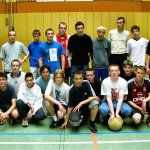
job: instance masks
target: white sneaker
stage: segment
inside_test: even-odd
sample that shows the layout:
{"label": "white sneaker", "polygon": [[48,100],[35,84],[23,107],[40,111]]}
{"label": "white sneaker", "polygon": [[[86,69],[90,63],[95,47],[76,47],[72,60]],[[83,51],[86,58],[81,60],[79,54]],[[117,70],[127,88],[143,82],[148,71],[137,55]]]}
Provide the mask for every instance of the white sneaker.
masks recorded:
{"label": "white sneaker", "polygon": [[22,119],[22,127],[28,127],[28,119],[24,118],[26,119]]}

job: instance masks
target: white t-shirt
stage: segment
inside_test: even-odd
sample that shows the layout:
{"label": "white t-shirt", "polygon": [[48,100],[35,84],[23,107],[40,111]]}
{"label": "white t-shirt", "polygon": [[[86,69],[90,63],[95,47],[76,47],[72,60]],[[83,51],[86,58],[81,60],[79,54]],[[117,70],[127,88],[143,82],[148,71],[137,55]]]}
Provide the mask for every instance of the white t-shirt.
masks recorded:
{"label": "white t-shirt", "polygon": [[67,84],[63,82],[60,86],[57,86],[55,82],[54,82],[52,78],[49,82],[45,92],[45,94],[47,94],[51,96],[55,99],[57,100],[62,104],[67,106],[68,104],[69,92],[69,88],[70,88]]}
{"label": "white t-shirt", "polygon": [[[112,81],[110,77],[107,77],[107,78],[103,80],[101,87],[101,95],[106,95],[104,96],[110,95],[112,99],[112,101],[118,100],[118,96],[121,94],[123,94],[127,95],[128,93],[127,84],[126,80],[122,79],[124,78],[119,77],[117,81],[115,82]],[[106,100],[106,97],[105,98]]]}
{"label": "white t-shirt", "polygon": [[148,40],[144,38],[140,38],[139,40],[134,40],[133,38],[131,39],[127,42],[127,51],[130,55],[130,59],[133,63],[134,67],[135,65],[139,66],[142,65],[140,66],[145,66],[145,59],[146,49],[148,44]]}
{"label": "white t-shirt", "polygon": [[118,31],[118,29],[113,29],[115,30],[110,30],[108,34],[108,38],[111,42],[111,54],[122,54],[127,53],[127,42],[129,39],[129,35],[130,35],[129,31],[124,30],[121,32]]}

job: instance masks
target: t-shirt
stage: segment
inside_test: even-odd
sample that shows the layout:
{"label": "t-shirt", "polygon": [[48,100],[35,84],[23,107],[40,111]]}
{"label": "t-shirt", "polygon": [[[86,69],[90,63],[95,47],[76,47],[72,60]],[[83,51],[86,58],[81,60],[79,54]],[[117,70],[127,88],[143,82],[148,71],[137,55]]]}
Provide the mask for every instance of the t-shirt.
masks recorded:
{"label": "t-shirt", "polygon": [[139,40],[136,40],[132,38],[133,39],[130,39],[127,43],[127,51],[130,55],[130,59],[133,63],[133,66],[137,65],[138,66],[145,66],[145,58],[146,50],[148,42],[148,40],[144,38],[140,38]]}
{"label": "t-shirt", "polygon": [[5,91],[1,91],[0,89],[0,106],[11,105],[12,105],[12,99],[17,99],[17,95],[16,97],[15,91],[13,87],[10,85],[8,83]]}
{"label": "t-shirt", "polygon": [[119,95],[123,94],[127,95],[125,94],[128,94],[127,84],[126,80],[120,77],[118,79],[116,82],[113,82],[110,77],[107,77],[107,78],[103,80],[101,88],[101,95],[105,95],[105,99],[106,99],[106,96],[109,95],[111,96],[112,100],[113,101],[117,101],[119,97]]}
{"label": "t-shirt", "polygon": [[46,65],[50,67],[50,73],[53,74],[54,74],[55,70],[57,69],[61,69],[60,60],[61,55],[65,55],[65,51],[60,43],[54,41],[51,43],[45,42],[41,45],[40,50],[40,58],[44,59],[43,60],[43,65]]}
{"label": "t-shirt", "polygon": [[38,61],[40,54],[40,46],[41,46],[43,42],[39,41],[41,42],[35,43],[37,42],[32,42],[28,45],[28,49],[30,53],[30,58],[29,59],[30,63],[30,67],[34,67],[38,68],[39,66]]}
{"label": "t-shirt", "polygon": [[129,31],[124,30],[121,32],[118,31],[118,29],[113,29],[115,30],[110,30],[108,34],[108,38],[111,42],[111,54],[122,54],[127,53],[127,42],[129,39],[129,35],[130,35]]}
{"label": "t-shirt", "polygon": [[5,59],[4,60],[4,70],[7,72],[11,72],[11,62],[15,59],[19,59],[21,55],[21,53],[22,53],[26,54],[30,52],[28,50],[24,45],[24,44],[18,41],[15,41],[15,43],[11,44],[8,42],[3,45],[1,49],[0,59],[1,58]]}
{"label": "t-shirt", "polygon": [[70,53],[72,53],[71,65],[87,65],[89,62],[89,58],[88,53],[93,53],[93,50],[91,37],[85,34],[83,36],[79,36],[76,34],[72,35],[69,39],[68,44],[68,49]]}
{"label": "t-shirt", "polygon": [[135,79],[133,79],[128,82],[128,93],[127,100],[130,101],[134,102],[136,105],[141,106],[144,99],[148,97],[148,93],[150,92],[150,83],[149,79],[144,78],[143,81],[142,85],[140,86],[136,83]]}
{"label": "t-shirt", "polygon": [[52,78],[49,82],[45,92],[45,94],[47,94],[51,96],[62,104],[67,106],[68,105],[68,101],[69,87],[66,83],[63,82],[60,86],[56,85],[56,84],[53,80]]}
{"label": "t-shirt", "polygon": [[90,84],[87,80],[84,80],[82,84],[82,85],[83,86],[78,88],[74,86],[74,84],[70,87],[69,94],[69,98],[68,107],[74,107],[80,103],[80,102],[85,100],[90,97],[96,96],[94,91]]}
{"label": "t-shirt", "polygon": [[133,78],[135,77],[135,73],[131,72],[133,73],[129,76],[126,76],[124,72],[125,71],[121,72],[120,77],[121,77],[127,81],[128,81]]}

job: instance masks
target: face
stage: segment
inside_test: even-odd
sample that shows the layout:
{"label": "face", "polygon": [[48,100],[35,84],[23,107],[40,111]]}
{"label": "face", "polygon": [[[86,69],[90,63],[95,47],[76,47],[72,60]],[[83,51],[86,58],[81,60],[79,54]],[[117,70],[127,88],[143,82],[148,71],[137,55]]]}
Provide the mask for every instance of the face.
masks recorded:
{"label": "face", "polygon": [[142,81],[145,75],[145,71],[141,69],[137,69],[135,72],[136,76],[136,80],[138,81]]}
{"label": "face", "polygon": [[81,74],[75,74],[74,77],[73,81],[74,80],[75,87],[81,87],[82,85],[83,79],[83,75]]}
{"label": "face", "polygon": [[111,66],[109,72],[111,78],[115,80],[116,79],[118,79],[120,72],[119,68],[117,67],[119,66]]}
{"label": "face", "polygon": [[19,62],[15,61],[14,62],[13,61],[11,65],[12,73],[18,73],[20,68],[20,66]]}
{"label": "face", "polygon": [[63,82],[63,77],[58,73],[59,74],[56,74],[55,78],[55,82],[59,87]]}
{"label": "face", "polygon": [[139,38],[139,31],[136,29],[135,28],[132,32],[133,36],[133,38]]}
{"label": "face", "polygon": [[119,19],[121,20],[117,20],[117,26],[119,30],[123,30],[124,28],[125,22],[123,22],[123,19]]}
{"label": "face", "polygon": [[50,73],[48,69],[46,68],[42,71],[41,75],[44,81],[45,79],[45,81],[49,80]]}
{"label": "face", "polygon": [[31,77],[27,77],[25,80],[27,87],[31,88],[32,86],[33,88],[34,83],[34,79]]}
{"label": "face", "polygon": [[0,89],[4,89],[6,87],[7,81],[5,77],[0,77]]}
{"label": "face", "polygon": [[14,31],[10,31],[8,35],[9,41],[10,43],[14,43],[16,39],[16,33]]}
{"label": "face", "polygon": [[34,34],[33,36],[34,42],[38,43],[40,40],[40,35],[38,34]]}
{"label": "face", "polygon": [[98,30],[97,33],[99,38],[104,38],[106,32],[104,31],[106,30]]}
{"label": "face", "polygon": [[64,36],[66,34],[67,26],[63,24],[60,24],[58,31],[59,29],[59,35]]}
{"label": "face", "polygon": [[132,74],[132,67],[129,65],[124,66],[123,69],[126,76],[127,74],[127,76]]}
{"label": "face", "polygon": [[46,35],[47,39],[47,41],[51,41],[49,42],[53,41],[54,33],[53,31],[49,30],[48,30]]}
{"label": "face", "polygon": [[76,30],[78,35],[81,36],[83,35],[84,29],[83,25],[78,25],[77,27],[76,25]]}
{"label": "face", "polygon": [[86,79],[91,83],[95,82],[94,81],[95,76],[93,71],[86,71]]}

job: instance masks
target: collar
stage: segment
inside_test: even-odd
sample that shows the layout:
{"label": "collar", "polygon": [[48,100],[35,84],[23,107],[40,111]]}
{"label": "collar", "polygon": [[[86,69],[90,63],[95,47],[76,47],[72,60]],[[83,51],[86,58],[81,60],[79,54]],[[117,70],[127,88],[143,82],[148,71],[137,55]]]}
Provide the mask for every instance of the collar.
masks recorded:
{"label": "collar", "polygon": [[14,78],[20,77],[21,75],[21,71],[19,71],[18,75],[15,77],[13,75],[11,71],[10,75],[13,79]]}

